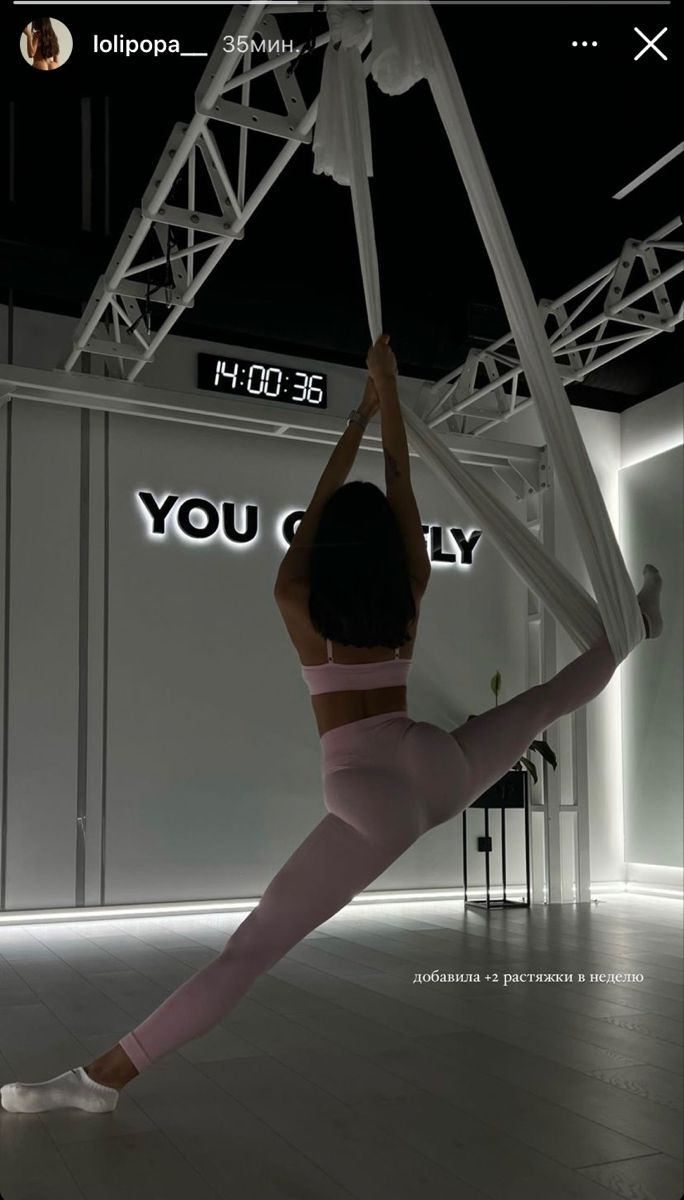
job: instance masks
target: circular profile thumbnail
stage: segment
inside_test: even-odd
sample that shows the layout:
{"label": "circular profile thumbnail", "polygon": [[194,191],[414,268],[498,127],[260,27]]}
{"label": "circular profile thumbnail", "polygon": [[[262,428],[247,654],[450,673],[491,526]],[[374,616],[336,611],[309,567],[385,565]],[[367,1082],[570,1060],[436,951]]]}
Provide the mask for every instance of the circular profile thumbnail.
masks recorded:
{"label": "circular profile thumbnail", "polygon": [[66,63],[71,55],[73,47],[73,39],[70,31],[64,23],[52,17],[36,17],[23,28],[20,40],[20,50],[25,62],[35,70],[50,71],[58,69]]}

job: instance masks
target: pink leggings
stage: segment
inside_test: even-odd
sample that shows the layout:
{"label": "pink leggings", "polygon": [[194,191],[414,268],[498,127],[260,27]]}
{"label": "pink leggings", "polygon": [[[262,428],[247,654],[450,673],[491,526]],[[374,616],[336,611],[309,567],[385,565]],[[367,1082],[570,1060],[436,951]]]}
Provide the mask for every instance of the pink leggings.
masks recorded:
{"label": "pink leggings", "polygon": [[217,957],[185,982],[119,1043],[138,1071],[190,1040],[205,1034],[234,1008],[258,976],[266,971],[312,930],[333,916],[391,865],[423,833],[462,812],[513,765],[539,735],[563,715],[578,709],[602,691],[615,671],[615,660],[605,637],[544,684],[532,688],[448,733],[432,724],[411,719],[405,712],[387,713],[346,724],[321,736],[324,801],[328,812],[273,878],[256,906],[235,931]]}

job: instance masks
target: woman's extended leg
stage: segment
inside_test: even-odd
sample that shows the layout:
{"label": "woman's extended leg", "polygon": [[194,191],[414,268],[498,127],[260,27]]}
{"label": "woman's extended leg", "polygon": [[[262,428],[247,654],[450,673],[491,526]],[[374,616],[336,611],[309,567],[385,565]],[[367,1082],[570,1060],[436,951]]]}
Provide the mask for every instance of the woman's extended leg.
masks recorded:
{"label": "woman's extended leg", "polygon": [[579,656],[548,681],[527,690],[511,700],[476,717],[450,732],[463,752],[466,768],[466,784],[467,802],[460,807],[467,807],[502,776],[526,751],[539,734],[559,718],[581,707],[600,693],[610,680],[617,666],[607,638],[603,638]]}
{"label": "woman's extended leg", "polygon": [[[616,668],[615,660],[606,636],[580,655],[548,681],[525,691],[510,701],[470,720],[450,733],[463,752],[467,783],[467,800],[459,806],[466,807],[495,782],[516,762],[540,733],[562,716],[577,710],[599,694],[610,680]],[[660,601],[663,580],[658,569],[647,563],[643,571],[644,582],[637,596],[648,639],[660,636],[663,628]]]}
{"label": "woman's extended leg", "polygon": [[148,1017],[98,1061],[102,1069],[84,1075],[84,1067],[38,1084],[7,1084],[1,1090],[2,1106],[14,1112],[35,1112],[57,1107],[74,1106],[94,1111],[110,1111],[115,1105],[118,1092],[129,1080],[156,1059],[208,1031],[234,1008],[253,982],[308,933],[335,914],[388,867],[419,835],[419,829],[396,830],[391,824],[376,835],[368,830],[362,831],[330,812],[313,830],[271,881],[260,901],[231,936],[222,952],[183,984]]}
{"label": "woman's extended leg", "polygon": [[121,1045],[139,1070],[193,1038],[207,1032],[233,1009],[257,977],[282,957],[307,934],[336,913],[390,865],[408,847],[394,838],[373,841],[339,817],[329,813],[302,843],[270,883],[260,901],[232,935],[221,954],[177,989],[155,1012],[121,1040]]}

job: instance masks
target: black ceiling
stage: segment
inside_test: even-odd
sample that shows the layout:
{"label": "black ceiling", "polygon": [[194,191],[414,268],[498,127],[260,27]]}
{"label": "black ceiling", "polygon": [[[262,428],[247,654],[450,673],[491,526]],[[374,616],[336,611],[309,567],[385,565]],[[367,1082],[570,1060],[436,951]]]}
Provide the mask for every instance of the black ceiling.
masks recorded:
{"label": "black ceiling", "polygon": [[[620,202],[611,196],[681,139],[675,78],[681,75],[681,45],[672,9],[664,6],[503,4],[476,6],[439,4],[436,9],[536,296],[553,299],[617,256],[626,237],[645,237],[677,214],[681,189],[681,157]],[[57,72],[34,72],[17,55],[9,77],[10,185],[2,203],[0,290],[5,303],[11,290],[15,304],[79,316],[150,178],[174,122],[190,120],[202,59],[93,56],[93,34],[180,38],[184,48],[212,50],[231,7],[78,8],[55,5],[51,9],[75,36],[71,60]],[[508,328],[487,258],[426,82],[400,97],[387,97],[369,82],[374,168],[371,184],[381,275],[384,318],[403,373],[435,379],[460,362],[468,347],[485,345]],[[312,148],[302,147],[247,226],[243,243],[234,243],[173,332],[184,335],[363,365],[368,336],[348,189],[312,172]],[[572,402],[618,412],[681,380],[681,326],[612,362],[569,390]],[[296,40],[328,28],[324,13],[280,17],[284,37]],[[248,191],[281,147],[280,140],[260,134],[250,158]],[[323,55],[320,51],[298,64],[297,75],[306,101],[314,97]],[[91,192],[89,228],[83,229],[83,113],[92,123],[87,171]],[[5,13],[5,46],[18,45],[27,9]],[[669,31],[659,42],[668,61],[651,50],[633,60],[642,45],[634,25],[652,37],[666,24]],[[270,77],[252,92],[257,107],[278,103]]]}

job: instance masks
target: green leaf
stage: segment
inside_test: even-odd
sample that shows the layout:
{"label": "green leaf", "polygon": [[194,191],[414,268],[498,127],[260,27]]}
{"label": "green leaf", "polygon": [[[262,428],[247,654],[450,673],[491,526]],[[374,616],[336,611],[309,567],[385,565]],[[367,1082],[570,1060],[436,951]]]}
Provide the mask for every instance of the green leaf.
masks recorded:
{"label": "green leaf", "polygon": [[557,767],[557,759],[555,753],[545,740],[536,740],[531,743],[530,750],[537,751],[546,762],[555,770]]}
{"label": "green leaf", "polygon": [[490,682],[490,687],[495,697],[498,697],[501,688],[501,684],[502,680],[501,674],[498,670]]}
{"label": "green leaf", "polygon": [[536,784],[538,781],[538,777],[536,767],[534,763],[531,760],[524,756],[522,756],[520,761],[525,764],[525,766]]}

